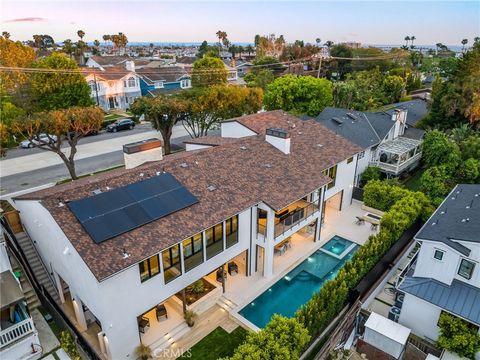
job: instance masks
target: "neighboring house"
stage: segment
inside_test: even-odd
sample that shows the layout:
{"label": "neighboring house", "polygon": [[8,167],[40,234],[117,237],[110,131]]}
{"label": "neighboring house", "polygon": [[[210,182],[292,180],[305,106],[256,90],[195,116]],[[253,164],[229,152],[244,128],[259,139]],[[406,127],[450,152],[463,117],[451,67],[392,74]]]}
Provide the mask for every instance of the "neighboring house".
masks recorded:
{"label": "neighboring house", "polygon": [[[362,112],[339,108],[327,107],[317,116],[316,121],[361,147],[364,151],[360,153],[356,173],[355,185],[359,185],[361,173],[369,166],[377,166],[388,176],[397,176],[416,167],[421,159],[421,145],[424,131],[411,127],[408,123],[409,107],[396,106],[387,111],[375,112]],[[412,116],[411,121],[413,125],[418,121],[416,116]]]}
{"label": "neighboring house", "polygon": [[422,119],[424,119],[428,114],[428,104],[425,100],[419,99],[415,99],[413,100],[396,103],[385,106],[382,110],[392,115],[396,109],[404,110],[407,112],[406,123],[408,127],[416,127]]}
{"label": "neighboring house", "polygon": [[439,333],[438,321],[442,312],[446,312],[452,315],[462,318],[476,327],[480,327],[480,184],[460,184],[455,187],[440,206],[416,235],[415,239],[422,244],[420,249],[401,275],[396,288],[405,294],[398,322],[411,328],[413,333],[432,342],[437,340]]}
{"label": "neighboring house", "polygon": [[246,61],[237,60],[236,62],[236,66],[235,66],[239,77],[243,77],[250,69],[253,65],[253,63],[252,62]]}
{"label": "neighboring house", "polygon": [[20,282],[13,272],[5,244],[2,239],[0,243],[0,310],[1,314],[0,323],[0,359],[19,359],[32,360],[40,358],[42,354],[37,330],[28,309],[26,298],[20,284]]}
{"label": "neighboring house", "polygon": [[[272,278],[281,274],[280,263],[288,261],[293,265],[296,258],[274,255],[285,241],[294,241],[292,252],[320,239],[322,218],[327,225],[331,218],[350,207],[357,157],[361,148],[314,121],[303,121],[279,110],[240,117],[221,124],[221,138],[214,143],[208,138],[191,140],[191,146],[204,149],[165,156],[162,160],[158,141],[133,144],[123,148],[131,165],[135,159],[148,162],[133,168],[115,170],[15,198],[15,203],[21,214],[24,227],[33,240],[39,254],[52,273],[62,302],[75,309],[75,322],[82,332],[94,334],[98,356],[104,359],[135,359],[134,350],[140,342],[154,349],[163,349],[189,330],[183,318],[182,308],[194,309],[198,313],[205,312],[221,300],[228,307],[229,300],[222,300],[225,287],[236,281],[254,284],[257,277]],[[181,294],[191,284],[200,280],[214,288],[206,297],[187,305]],[[150,157],[151,152],[158,152],[157,161]]]}
{"label": "neighboring house", "polygon": [[133,58],[125,56],[90,56],[87,60],[85,66],[91,68],[97,68],[103,70],[106,68],[110,67],[125,66],[126,61],[133,61]]}
{"label": "neighboring house", "polygon": [[83,68],[82,70],[91,89],[91,96],[95,103],[102,108],[106,112],[114,110],[124,110],[128,109],[135,99],[141,95],[140,80],[139,76],[135,72],[135,67],[133,61],[127,61],[124,66],[103,67],[102,69],[90,68]]}
{"label": "neighboring house", "polygon": [[166,67],[151,68],[147,67],[135,71],[140,78],[140,85],[142,96],[162,93],[162,90],[178,90],[191,88],[191,77],[182,67],[174,66],[170,66]]}

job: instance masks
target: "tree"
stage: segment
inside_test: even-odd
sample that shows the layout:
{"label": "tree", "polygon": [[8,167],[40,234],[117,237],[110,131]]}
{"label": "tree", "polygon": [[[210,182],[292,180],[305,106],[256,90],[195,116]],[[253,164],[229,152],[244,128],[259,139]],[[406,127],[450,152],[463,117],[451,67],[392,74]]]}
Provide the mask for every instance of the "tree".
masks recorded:
{"label": "tree", "polygon": [[384,78],[383,83],[383,91],[385,95],[385,102],[389,104],[390,103],[395,103],[400,101],[403,96],[405,92],[406,83],[402,77],[389,75]]}
{"label": "tree", "polygon": [[380,180],[381,174],[380,168],[375,166],[368,166],[361,175],[361,185],[364,186],[370,181],[373,180]]}
{"label": "tree", "polygon": [[224,360],[262,359],[283,360],[293,360],[299,358],[303,349],[308,343],[310,339],[308,332],[302,324],[294,318],[288,318],[275,314],[265,328],[261,330],[257,333],[253,332],[249,333],[245,342],[237,348],[232,356]]}
{"label": "tree", "polygon": [[258,87],[266,90],[267,85],[273,82],[275,78],[271,69],[261,69],[259,70],[252,70],[247,73],[244,77],[245,81],[249,87]]}
{"label": "tree", "polygon": [[351,60],[348,60],[353,57],[353,53],[351,48],[343,44],[339,44],[332,46],[330,50],[330,56],[335,57],[346,58],[344,59],[336,59],[331,62],[331,71],[336,71],[340,79],[343,79],[346,73],[351,71]]}
{"label": "tree", "polygon": [[458,145],[451,141],[446,134],[438,130],[428,131],[423,142],[423,147],[422,158],[426,167],[431,167],[441,165],[447,165],[449,169],[453,169],[457,167],[460,161],[460,151]]}
{"label": "tree", "polygon": [[[77,179],[74,159],[77,149],[78,140],[89,133],[99,130],[103,121],[103,112],[100,108],[94,107],[71,107],[67,109],[53,110],[46,112],[39,112],[16,118],[12,124],[12,131],[16,134],[24,136],[32,142],[32,145],[46,151],[50,151],[58,154],[65,164],[73,180]],[[43,133],[48,134],[49,142],[42,141],[39,136]],[[61,146],[66,142],[69,146],[69,150]],[[56,142],[52,136],[56,136]],[[69,151],[68,155],[64,151]]]}
{"label": "tree", "polygon": [[[35,60],[36,57],[35,52],[31,47],[25,46],[19,41],[14,42],[3,35],[0,38],[0,65],[7,67],[16,67],[21,68],[26,67],[30,67]],[[18,89],[28,78],[26,73],[21,71],[0,71],[0,82],[4,90],[8,93],[12,93]]]}
{"label": "tree", "polygon": [[287,75],[276,79],[277,80],[267,86],[264,98],[264,103],[267,110],[281,109],[298,114],[307,114],[311,116],[316,116],[327,106],[333,105],[333,87],[331,82],[325,79],[317,78],[310,76],[305,76]]}
{"label": "tree", "polygon": [[468,158],[480,159],[480,133],[479,135],[478,133],[471,136],[460,142],[459,147],[460,145],[461,152],[463,159],[470,159]]}
{"label": "tree", "polygon": [[247,55],[251,55],[252,52],[253,54],[254,48],[253,49],[252,45],[249,44],[249,45],[246,46],[245,51],[249,54]]}
{"label": "tree", "polygon": [[71,58],[73,53],[75,52],[75,47],[71,39],[67,39],[63,42],[63,46],[62,48],[65,53],[69,55],[69,58]]}
{"label": "tree", "polygon": [[154,97],[144,97],[136,98],[130,109],[136,116],[144,115],[146,119],[151,122],[153,128],[160,132],[162,136],[165,154],[170,154],[171,150],[170,140],[172,135],[173,127],[181,120],[185,117],[188,109],[188,102],[178,96],[158,95]]}
{"label": "tree", "polygon": [[10,33],[6,31],[2,31],[2,37],[7,40],[9,40],[11,35],[10,34]]}
{"label": "tree", "polygon": [[406,42],[405,47],[409,48],[408,47],[408,43],[410,40],[410,36],[406,36],[404,39]]}
{"label": "tree", "polygon": [[462,52],[466,51],[465,50],[465,46],[467,45],[468,41],[468,39],[464,39],[461,41],[462,45]]}
{"label": "tree", "polygon": [[434,166],[427,169],[422,175],[420,179],[420,190],[427,195],[430,200],[434,206],[439,206],[454,184],[454,180],[451,175],[449,171],[445,165],[441,165],[439,166]]}
{"label": "tree", "polygon": [[83,40],[84,35],[85,37],[85,32],[83,30],[79,30],[78,29],[77,34],[81,41],[82,40]]}
{"label": "tree", "polygon": [[440,316],[438,324],[440,329],[440,335],[437,341],[437,346],[457,354],[461,357],[466,357],[473,360],[475,359],[475,353],[480,351],[480,336],[478,333],[478,328],[462,319],[443,311]]}
{"label": "tree", "polygon": [[100,45],[100,41],[96,39],[95,39],[93,43],[94,45],[94,54],[98,54],[100,53],[99,49]]}
{"label": "tree", "polygon": [[216,35],[219,40],[219,47],[223,46],[222,45],[226,47],[228,43],[228,36],[226,32],[220,30],[216,32]]}
{"label": "tree", "polygon": [[102,36],[103,41],[104,40],[105,45],[106,47],[107,43],[111,38],[111,36],[107,34],[106,34]]}
{"label": "tree", "polygon": [[222,60],[216,57],[209,56],[207,54],[201,59],[199,59],[194,62],[192,72],[192,86],[209,86],[219,84],[227,84],[227,77],[228,73]]}
{"label": "tree", "polygon": [[480,172],[480,159],[470,158],[461,164],[458,173],[458,182],[465,183],[472,183],[470,184],[478,183],[479,179]]}
{"label": "tree", "polygon": [[319,46],[320,48],[321,38],[316,38],[316,42],[318,48]]}
{"label": "tree", "polygon": [[91,90],[86,81],[84,76],[78,69],[77,63],[63,54],[54,52],[49,56],[39,61],[32,66],[38,69],[50,69],[65,70],[68,72],[40,72],[31,74],[25,94],[28,96],[21,98],[17,98],[21,101],[28,112],[43,111],[66,108],[74,106],[89,106],[93,105],[93,101],[91,97]]}
{"label": "tree", "polygon": [[334,42],[329,40],[325,42],[324,44],[328,49],[329,47],[329,49],[333,46]]}
{"label": "tree", "polygon": [[214,124],[218,124],[223,120],[244,115],[258,112],[262,107],[263,93],[259,88],[247,88],[225,85],[216,85],[209,87],[203,87],[182,92],[179,96],[188,102],[188,109],[183,120],[183,125],[191,137],[194,138],[208,135],[208,131]]}
{"label": "tree", "polygon": [[410,38],[411,42],[411,49],[414,49],[414,40],[416,40],[416,37],[415,36],[411,36]]}

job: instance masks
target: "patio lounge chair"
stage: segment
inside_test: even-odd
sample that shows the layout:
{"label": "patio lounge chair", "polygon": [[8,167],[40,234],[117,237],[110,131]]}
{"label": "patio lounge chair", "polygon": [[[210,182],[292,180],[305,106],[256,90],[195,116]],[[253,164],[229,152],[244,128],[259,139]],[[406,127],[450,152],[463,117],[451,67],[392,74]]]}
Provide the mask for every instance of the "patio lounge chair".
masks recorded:
{"label": "patio lounge chair", "polygon": [[284,244],[275,248],[274,249],[274,253],[278,255],[283,255],[286,251],[286,245]]}
{"label": "patio lounge chair", "polygon": [[164,304],[158,304],[156,307],[156,316],[158,321],[160,321],[161,318],[164,317],[168,319],[168,316],[166,308]]}
{"label": "patio lounge chair", "polygon": [[150,325],[149,320],[147,317],[143,316],[138,320],[139,331],[142,333],[144,333],[149,329]]}
{"label": "patio lounge chair", "polygon": [[228,263],[228,273],[232,276],[234,276],[238,274],[238,266],[235,262],[231,261],[233,262]]}

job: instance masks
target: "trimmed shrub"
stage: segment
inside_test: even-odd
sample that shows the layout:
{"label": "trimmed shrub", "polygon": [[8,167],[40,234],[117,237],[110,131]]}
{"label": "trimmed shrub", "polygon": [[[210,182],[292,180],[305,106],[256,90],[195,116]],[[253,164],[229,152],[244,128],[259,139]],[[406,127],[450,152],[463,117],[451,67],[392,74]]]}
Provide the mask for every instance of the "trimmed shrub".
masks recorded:
{"label": "trimmed shrub", "polygon": [[361,185],[362,187],[370,181],[373,180],[380,180],[381,176],[381,172],[379,167],[374,166],[370,166],[365,169],[365,170],[361,175]]}
{"label": "trimmed shrub", "polygon": [[439,321],[440,335],[437,341],[437,346],[443,349],[456,353],[461,357],[466,357],[473,360],[475,359],[475,353],[480,351],[480,336],[478,333],[478,328],[462,319],[442,311]]}

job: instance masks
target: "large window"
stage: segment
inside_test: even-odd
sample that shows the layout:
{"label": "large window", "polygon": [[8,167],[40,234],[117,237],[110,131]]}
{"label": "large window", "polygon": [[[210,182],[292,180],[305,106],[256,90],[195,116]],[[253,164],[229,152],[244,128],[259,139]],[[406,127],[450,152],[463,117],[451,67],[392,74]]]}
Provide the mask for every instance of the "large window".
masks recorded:
{"label": "large window", "polygon": [[223,251],[223,223],[220,223],[212,227],[205,231],[206,243],[206,247],[207,259],[209,259]]}
{"label": "large window", "polygon": [[200,233],[188,239],[183,242],[183,250],[184,264],[185,272],[189,271],[203,262],[203,249],[202,234]]}
{"label": "large window", "polygon": [[467,279],[471,279],[471,277],[472,277],[475,265],[476,264],[472,262],[465,259],[462,259],[459,267],[458,274],[463,277]]}
{"label": "large window", "polygon": [[158,255],[155,255],[145,260],[140,263],[139,262],[139,267],[141,280],[142,282],[147,280],[156,275],[160,272],[159,257]]}
{"label": "large window", "polygon": [[164,273],[165,283],[169,282],[181,275],[180,252],[180,243],[167,249],[162,252],[163,267]]}
{"label": "large window", "polygon": [[334,187],[336,182],[337,169],[337,165],[334,166],[328,169],[322,171],[322,174],[330,177],[333,180],[327,185],[327,189],[330,189]]}
{"label": "large window", "polygon": [[136,85],[136,81],[134,77],[130,77],[127,82],[127,86],[130,87],[135,87]]}
{"label": "large window", "polygon": [[95,81],[91,80],[88,83],[89,86],[92,92],[95,92],[96,90],[96,85]]}
{"label": "large window", "polygon": [[238,215],[236,215],[225,221],[226,225],[225,229],[226,235],[226,248],[228,248],[232,246],[237,243],[238,243]]}

